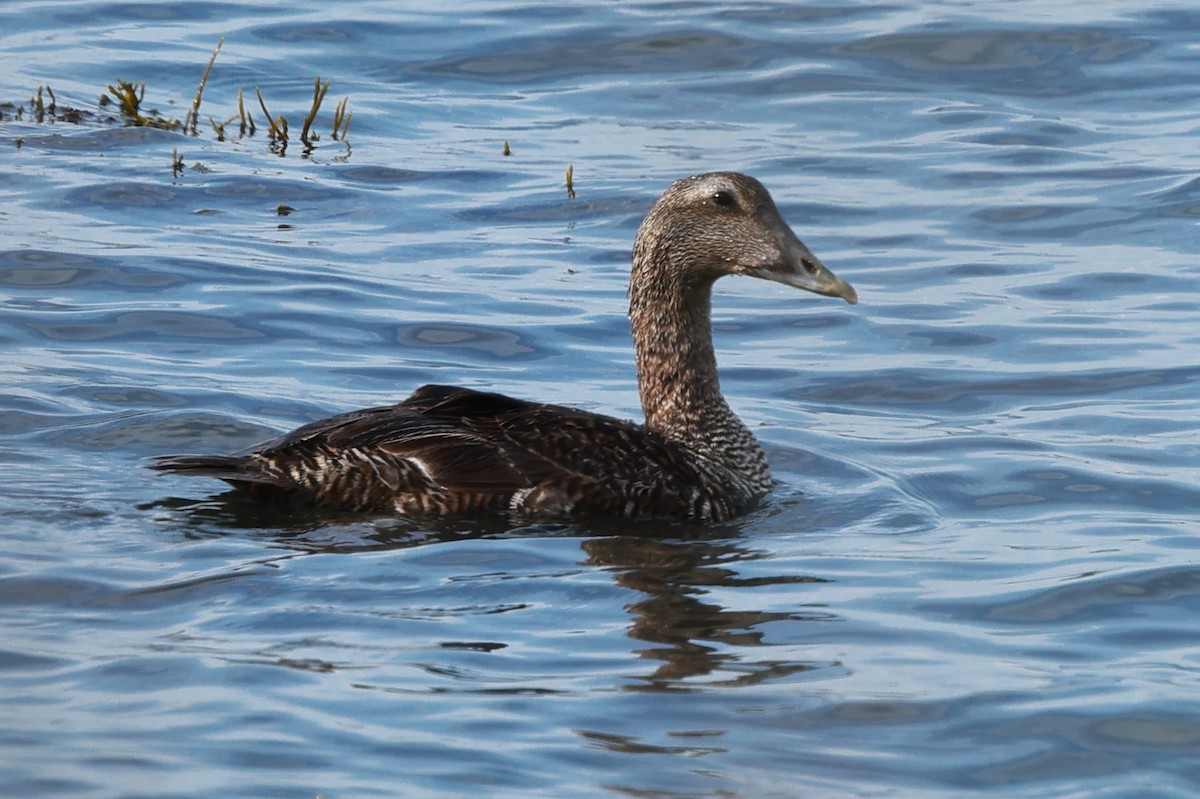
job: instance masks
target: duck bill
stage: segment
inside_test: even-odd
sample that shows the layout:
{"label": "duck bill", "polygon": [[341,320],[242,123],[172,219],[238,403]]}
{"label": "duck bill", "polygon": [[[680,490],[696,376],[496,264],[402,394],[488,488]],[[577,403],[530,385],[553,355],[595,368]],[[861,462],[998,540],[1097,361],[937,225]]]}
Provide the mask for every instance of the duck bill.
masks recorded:
{"label": "duck bill", "polygon": [[784,255],[774,267],[757,272],[758,276],[821,295],[841,298],[850,304],[856,304],[858,300],[856,291],[849,283],[838,277],[831,271],[784,225],[782,231],[777,231]]}
{"label": "duck bill", "polygon": [[782,270],[768,272],[764,276],[775,281],[821,295],[840,298],[851,304],[856,304],[858,300],[857,294],[853,286],[830,271],[807,247],[797,240],[797,247],[791,248],[789,262]]}
{"label": "duck bill", "polygon": [[768,268],[755,272],[758,276],[821,295],[840,298],[851,304],[856,304],[858,300],[856,291],[849,283],[838,277],[823,264],[795,234],[774,208],[768,210],[760,209],[759,220],[773,235],[780,250],[777,261]]}

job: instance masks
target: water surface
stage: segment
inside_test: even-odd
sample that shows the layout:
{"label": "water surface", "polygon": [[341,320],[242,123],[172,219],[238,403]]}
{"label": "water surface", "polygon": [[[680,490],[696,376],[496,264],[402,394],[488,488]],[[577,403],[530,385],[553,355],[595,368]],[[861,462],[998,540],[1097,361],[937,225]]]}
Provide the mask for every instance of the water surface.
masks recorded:
{"label": "water surface", "polygon": [[[0,215],[0,501],[5,523],[0,558],[0,775],[5,795],[33,797],[410,797],[1193,796],[1200,788],[1200,558],[1200,283],[1196,12],[1185,4],[879,4],[481,3],[434,11],[409,3],[103,2],[9,2],[0,9]],[[456,383],[633,417],[639,413],[624,306],[630,242],[642,215],[671,179],[716,168],[758,175],[806,243],[860,292],[854,307],[750,280],[719,283],[714,312],[724,392],[765,443],[780,486],[748,517],[703,531],[667,523],[512,526],[503,520],[414,521],[258,508],[223,497],[220,484],[155,477],[140,467],[150,454],[232,450],[331,412],[396,400],[424,382]],[[264,134],[218,142],[206,120],[234,114],[237,88],[254,89],[298,131],[317,74],[332,82],[315,149],[271,147]],[[205,90],[200,136],[111,124],[96,97],[115,80],[147,81],[145,104],[181,118],[218,37],[226,38]],[[28,97],[48,83],[60,103],[95,113],[79,122],[31,118]],[[347,143],[328,136],[333,102],[347,95],[354,114]]]}

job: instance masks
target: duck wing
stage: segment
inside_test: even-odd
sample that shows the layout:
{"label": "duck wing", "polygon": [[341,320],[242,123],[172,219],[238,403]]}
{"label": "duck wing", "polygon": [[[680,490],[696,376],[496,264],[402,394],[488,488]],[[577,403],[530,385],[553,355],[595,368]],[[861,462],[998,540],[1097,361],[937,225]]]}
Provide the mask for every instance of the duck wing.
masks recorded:
{"label": "duck wing", "polygon": [[506,510],[540,516],[592,514],[640,515],[656,510],[678,516],[671,508],[693,495],[698,474],[686,452],[635,423],[562,406],[527,402],[500,394],[429,384],[398,404],[349,412],[308,424],[279,438],[232,456],[170,456],[156,460],[154,468],[175,473],[216,477],[259,496],[277,496],[330,507],[416,514],[447,514]]}
{"label": "duck wing", "polygon": [[597,516],[614,517],[673,516],[693,521],[709,521],[736,516],[753,498],[755,493],[727,472],[698,458],[695,454],[639,424],[570,407],[521,401],[502,395],[441,386],[425,386],[403,404],[421,408],[429,417],[445,413],[466,425],[482,440],[489,442],[529,483],[516,488],[505,503],[508,510],[535,516]]}

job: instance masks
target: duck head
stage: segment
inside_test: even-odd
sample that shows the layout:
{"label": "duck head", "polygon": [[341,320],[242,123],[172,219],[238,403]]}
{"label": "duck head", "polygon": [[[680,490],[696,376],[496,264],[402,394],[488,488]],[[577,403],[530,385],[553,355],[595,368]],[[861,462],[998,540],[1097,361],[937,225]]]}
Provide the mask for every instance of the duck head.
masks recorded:
{"label": "duck head", "polygon": [[858,297],[852,285],[834,275],[800,240],[783,219],[765,187],[755,178],[736,172],[712,172],[678,180],[663,193],[640,226],[635,243],[631,288],[641,285],[672,286],[683,294],[691,294],[689,287],[706,290],[721,276],[735,274],[766,279],[826,296],[839,297],[854,305]]}

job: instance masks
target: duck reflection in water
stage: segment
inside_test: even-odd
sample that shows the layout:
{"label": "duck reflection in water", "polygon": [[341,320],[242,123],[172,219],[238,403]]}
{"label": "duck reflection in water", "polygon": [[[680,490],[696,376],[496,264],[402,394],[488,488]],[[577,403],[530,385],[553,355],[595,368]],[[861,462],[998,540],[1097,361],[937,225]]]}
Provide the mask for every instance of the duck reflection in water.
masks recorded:
{"label": "duck reflection in water", "polygon": [[593,538],[582,543],[590,564],[615,570],[617,584],[647,596],[627,607],[633,616],[628,637],[654,645],[636,651],[640,657],[661,662],[653,672],[629,687],[633,690],[685,690],[688,682],[714,675],[729,675],[706,680],[705,684],[750,685],[791,674],[827,667],[828,663],[773,657],[748,659],[749,649],[760,647],[777,651],[766,638],[765,624],[830,621],[834,615],[818,606],[789,611],[733,610],[702,598],[712,589],[824,583],[822,578],[797,575],[779,575],[747,578],[739,576],[736,563],[759,559],[760,555],[734,540],[672,539],[643,536]]}
{"label": "duck reflection in water", "polygon": [[[630,615],[628,638],[648,645],[632,650],[640,658],[657,663],[653,670],[628,685],[629,690],[683,690],[698,680],[705,684],[750,685],[795,673],[831,667],[829,662],[789,658],[781,654],[793,649],[768,639],[770,625],[787,625],[789,639],[797,635],[793,625],[831,621],[837,617],[817,601],[785,611],[727,608],[705,597],[717,590],[828,583],[821,577],[790,574],[742,576],[740,566],[766,557],[740,540],[736,521],[702,533],[689,525],[669,521],[633,523],[632,529],[619,530],[618,523],[587,522],[568,526],[536,525],[513,529],[499,520],[431,519],[416,526],[411,520],[377,520],[371,524],[346,513],[334,519],[327,510],[295,509],[286,514],[250,501],[235,491],[213,500],[160,502],[146,508],[171,514],[173,527],[184,521],[192,538],[221,537],[240,529],[267,536],[289,554],[274,554],[266,560],[274,561],[314,554],[347,554],[403,550],[501,536],[508,539],[541,539],[592,534],[580,542],[587,566],[603,570],[618,585],[643,596],[624,607]],[[758,659],[750,655],[758,648],[769,655]],[[746,598],[762,594],[744,590]]]}

